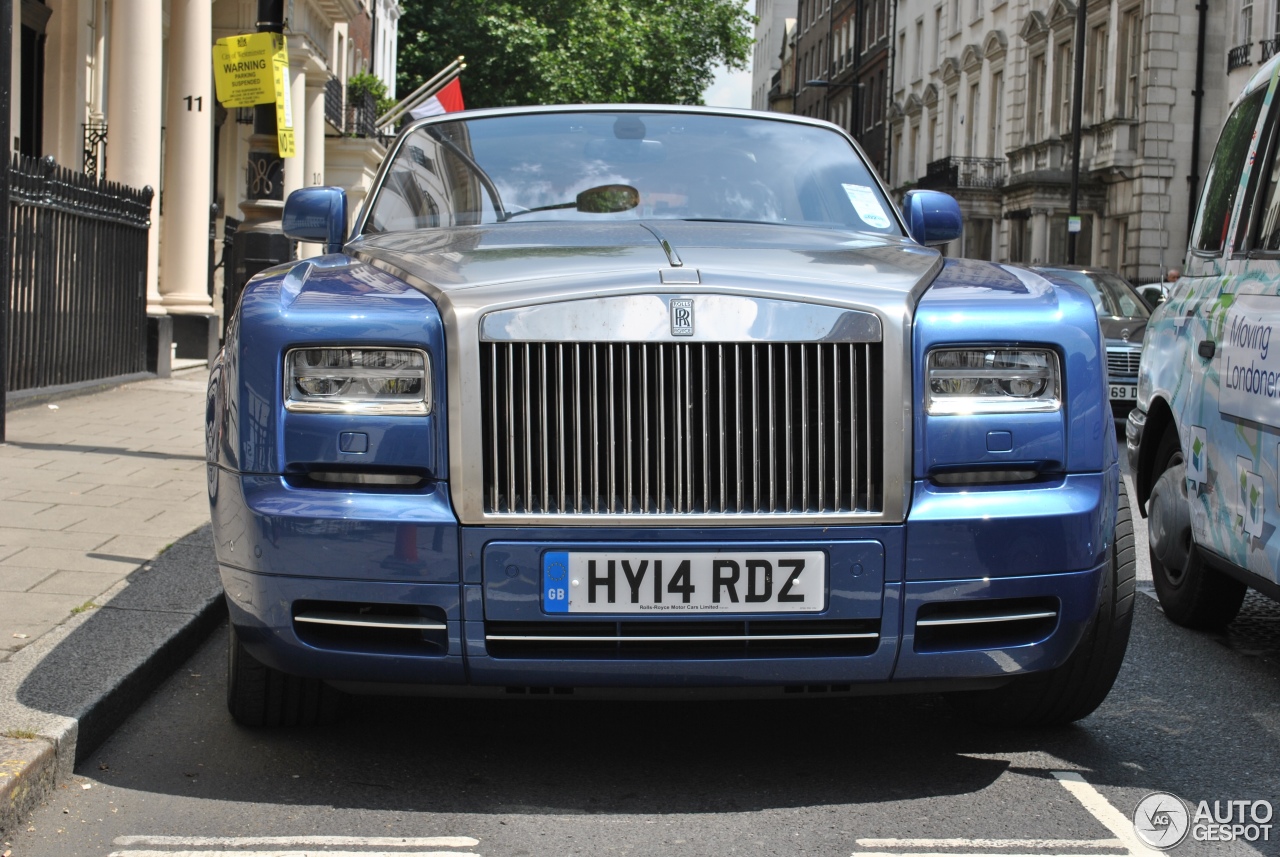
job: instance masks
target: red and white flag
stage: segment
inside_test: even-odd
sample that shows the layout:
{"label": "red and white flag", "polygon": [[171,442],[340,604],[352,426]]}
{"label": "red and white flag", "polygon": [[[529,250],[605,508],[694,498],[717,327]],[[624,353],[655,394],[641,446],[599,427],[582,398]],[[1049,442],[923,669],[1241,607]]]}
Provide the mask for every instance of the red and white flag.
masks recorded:
{"label": "red and white flag", "polygon": [[435,94],[410,111],[410,116],[414,119],[419,119],[451,112],[461,111],[465,107],[459,78],[455,77]]}

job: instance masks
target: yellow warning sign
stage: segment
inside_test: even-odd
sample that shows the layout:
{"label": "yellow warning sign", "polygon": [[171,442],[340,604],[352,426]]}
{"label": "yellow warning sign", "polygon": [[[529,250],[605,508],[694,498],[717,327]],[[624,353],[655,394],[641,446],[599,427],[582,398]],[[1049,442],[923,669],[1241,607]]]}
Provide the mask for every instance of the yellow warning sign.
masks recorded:
{"label": "yellow warning sign", "polygon": [[288,54],[285,36],[277,33],[254,33],[218,39],[213,49],[216,94],[220,103],[227,109],[276,103],[278,147],[281,157],[295,157]]}
{"label": "yellow warning sign", "polygon": [[256,33],[218,39],[213,48],[215,87],[218,100],[226,108],[248,107],[275,101],[273,57],[277,49],[276,40],[284,37],[273,33]]}

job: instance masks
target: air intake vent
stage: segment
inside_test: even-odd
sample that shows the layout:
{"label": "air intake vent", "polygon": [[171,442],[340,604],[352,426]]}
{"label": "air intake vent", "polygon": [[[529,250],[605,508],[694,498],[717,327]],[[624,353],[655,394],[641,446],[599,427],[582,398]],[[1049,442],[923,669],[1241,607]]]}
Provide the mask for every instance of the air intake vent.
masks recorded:
{"label": "air intake vent", "polygon": [[636,659],[814,657],[847,657],[873,654],[879,643],[879,620],[801,620],[665,622],[487,622],[486,643],[490,655],[496,658]]}
{"label": "air intake vent", "polygon": [[448,651],[447,621],[443,610],[437,607],[407,605],[312,601],[299,601],[294,604],[293,628],[301,642],[318,648],[355,652],[365,652],[386,654],[443,655]]}
{"label": "air intake vent", "polygon": [[481,361],[484,438],[484,500],[486,513],[513,515],[654,515],[833,514],[883,511],[881,347],[878,343],[493,343],[483,344]]}
{"label": "air intake vent", "polygon": [[915,631],[915,651],[923,653],[1003,648],[1032,644],[1047,639],[1058,623],[1059,603],[1055,597],[944,602],[923,605],[918,612]]}

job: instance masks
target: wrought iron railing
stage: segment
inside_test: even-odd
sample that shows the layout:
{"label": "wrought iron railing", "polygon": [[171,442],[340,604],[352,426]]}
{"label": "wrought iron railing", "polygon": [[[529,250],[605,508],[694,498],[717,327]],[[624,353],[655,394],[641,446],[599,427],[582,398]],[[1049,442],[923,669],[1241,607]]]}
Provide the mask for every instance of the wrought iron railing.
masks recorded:
{"label": "wrought iron railing", "polygon": [[1266,62],[1274,56],[1280,53],[1280,35],[1270,39],[1258,41],[1260,49],[1260,62]]}
{"label": "wrought iron railing", "polygon": [[345,132],[353,136],[369,138],[377,136],[376,120],[378,115],[376,99],[372,93],[361,90],[356,92],[348,88]]}
{"label": "wrought iron railing", "polygon": [[107,127],[106,123],[83,123],[83,173],[93,179],[105,174]]}
{"label": "wrought iron railing", "polygon": [[341,81],[335,77],[331,77],[327,82],[325,88],[325,117],[329,124],[341,133],[343,129],[343,87]]}
{"label": "wrought iron railing", "polygon": [[16,155],[12,161],[10,219],[14,263],[10,288],[8,390],[25,390],[83,382],[143,372],[147,368],[146,277],[152,189],[139,190],[60,167],[49,157],[39,160]]}
{"label": "wrought iron railing", "polygon": [[1228,52],[1227,60],[1228,66],[1228,71],[1251,64],[1249,55],[1253,43],[1247,43],[1231,48]]}
{"label": "wrought iron railing", "polygon": [[952,156],[931,162],[927,165],[927,172],[918,185],[923,188],[938,189],[998,189],[1004,185],[1006,176],[1006,160],[1002,158],[981,158]]}

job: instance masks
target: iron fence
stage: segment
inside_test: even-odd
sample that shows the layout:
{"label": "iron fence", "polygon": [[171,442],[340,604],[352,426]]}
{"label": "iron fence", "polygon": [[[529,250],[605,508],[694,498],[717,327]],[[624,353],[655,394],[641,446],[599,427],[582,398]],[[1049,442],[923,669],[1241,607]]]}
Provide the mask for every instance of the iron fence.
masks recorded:
{"label": "iron fence", "polygon": [[117,183],[102,181],[57,165],[50,156],[39,160],[15,155],[11,167],[10,220],[13,262],[8,321],[8,391],[65,385],[143,372],[147,367],[146,275],[152,189],[137,190]]}

